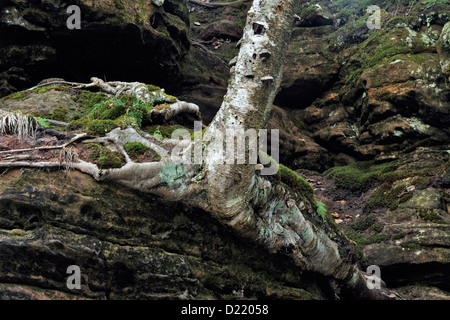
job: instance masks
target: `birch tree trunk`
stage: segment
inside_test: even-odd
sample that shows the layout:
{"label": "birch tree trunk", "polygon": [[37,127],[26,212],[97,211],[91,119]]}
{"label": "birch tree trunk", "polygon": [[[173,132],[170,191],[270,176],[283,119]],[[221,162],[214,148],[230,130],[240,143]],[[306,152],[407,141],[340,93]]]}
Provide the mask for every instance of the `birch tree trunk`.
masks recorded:
{"label": "birch tree trunk", "polygon": [[[317,272],[335,279],[340,286],[354,297],[373,299],[383,299],[394,298],[385,290],[369,290],[366,284],[366,278],[358,268],[351,244],[335,227],[318,215],[315,209],[309,213],[302,212],[301,194],[294,193],[268,176],[264,176],[249,162],[242,164],[229,164],[221,162],[225,141],[218,138],[226,132],[241,132],[266,128],[274,99],[282,78],[284,55],[290,39],[295,10],[299,4],[299,0],[254,0],[248,16],[236,65],[222,106],[204,134],[208,138],[206,143],[192,143],[185,150],[204,153],[201,163],[174,163],[171,157],[149,140],[145,135],[133,128],[112,130],[103,140],[113,142],[120,151],[127,141],[140,141],[161,154],[161,161],[149,163],[134,163],[127,156],[127,164],[119,169],[100,170],[95,164],[81,161],[72,164],[73,168],[94,176],[99,181],[114,181],[138,190],[158,195],[167,200],[180,201],[203,209],[243,238],[263,246],[273,253],[280,253],[289,256],[299,269]],[[0,167],[57,167],[55,163],[18,161],[9,163],[1,162]]]}

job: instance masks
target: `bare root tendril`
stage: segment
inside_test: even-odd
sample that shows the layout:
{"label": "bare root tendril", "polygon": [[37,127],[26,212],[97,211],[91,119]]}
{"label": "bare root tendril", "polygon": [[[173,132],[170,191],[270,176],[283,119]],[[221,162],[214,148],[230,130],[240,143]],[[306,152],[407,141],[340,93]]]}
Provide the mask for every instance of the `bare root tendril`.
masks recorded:
{"label": "bare root tendril", "polygon": [[76,150],[72,148],[63,148],[60,152],[60,164],[64,164],[63,165],[66,171],[69,171],[73,169],[73,164],[78,162],[79,160],[79,156]]}
{"label": "bare root tendril", "polygon": [[28,137],[33,138],[36,136],[36,132],[38,125],[34,118],[23,114],[20,112],[6,112],[0,110],[0,135],[17,135],[18,139],[21,141]]}

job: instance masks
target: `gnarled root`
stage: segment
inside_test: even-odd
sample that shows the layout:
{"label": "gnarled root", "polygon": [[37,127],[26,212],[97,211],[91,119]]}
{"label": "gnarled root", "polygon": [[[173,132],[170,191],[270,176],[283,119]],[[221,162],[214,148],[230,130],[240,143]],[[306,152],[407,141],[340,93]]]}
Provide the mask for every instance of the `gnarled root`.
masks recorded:
{"label": "gnarled root", "polygon": [[[150,92],[148,88],[144,83],[136,82],[123,82],[117,81],[107,82],[95,77],[91,77],[91,83],[87,84],[63,81],[54,81],[38,85],[27,90],[33,90],[41,87],[53,85],[69,85],[77,89],[87,89],[96,87],[106,93],[118,96],[123,94],[132,96],[146,103],[151,103],[155,99],[160,99],[164,100],[164,96],[159,92]],[[180,114],[191,114],[197,119],[201,119],[199,107],[195,104],[177,100],[176,102],[167,107],[161,108],[155,108],[150,111],[150,117],[163,117],[163,120],[166,121]],[[68,124],[62,123],[64,125]]]}

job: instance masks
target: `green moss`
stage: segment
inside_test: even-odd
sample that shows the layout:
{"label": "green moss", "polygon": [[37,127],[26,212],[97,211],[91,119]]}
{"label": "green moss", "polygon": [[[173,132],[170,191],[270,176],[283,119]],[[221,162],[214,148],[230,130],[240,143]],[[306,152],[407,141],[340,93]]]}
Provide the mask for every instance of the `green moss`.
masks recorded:
{"label": "green moss", "polygon": [[125,151],[127,152],[130,157],[135,158],[139,156],[139,155],[143,155],[146,152],[150,150],[151,149],[147,146],[139,142],[127,142],[124,146]]}
{"label": "green moss", "polygon": [[405,243],[407,244],[402,244],[402,247],[409,249],[420,249],[424,248],[424,246],[420,244],[416,243]]}
{"label": "green moss", "polygon": [[419,218],[425,221],[436,222],[438,222],[442,220],[442,218],[436,213],[434,209],[428,208],[416,208],[415,210]]}
{"label": "green moss", "polygon": [[447,6],[450,4],[448,0],[425,0],[420,3],[421,6],[423,6],[423,10],[425,10],[438,5]]}
{"label": "green moss", "polygon": [[316,9],[313,7],[308,7],[304,8],[299,8],[296,13],[300,18],[303,21],[312,19],[317,13],[316,14]]}
{"label": "green moss", "polygon": [[108,120],[92,120],[85,118],[78,120],[73,121],[67,126],[68,130],[83,130],[87,133],[91,135],[98,136],[104,136],[108,132],[112,130],[117,127],[116,121]]}
{"label": "green moss", "polygon": [[74,97],[74,100],[79,106],[83,115],[87,115],[92,109],[95,105],[109,99],[109,98],[105,93],[99,92],[92,92],[84,90]]}
{"label": "green moss", "polygon": [[385,182],[375,190],[372,194],[370,198],[366,203],[365,208],[368,212],[372,211],[377,208],[387,207],[392,210],[395,210],[399,204],[405,202],[411,198],[413,194],[412,192],[405,192],[405,185],[403,184],[397,186],[393,188],[390,182]]}
{"label": "green moss", "polygon": [[338,11],[335,16],[335,19],[347,19],[353,16],[354,12],[353,10],[347,8]]}
{"label": "green moss", "polygon": [[157,161],[161,160],[161,159],[160,155],[152,150],[147,146],[139,142],[127,142],[124,146],[124,148],[128,155],[132,158],[137,158],[144,155],[150,157],[152,162],[152,160]]}
{"label": "green moss", "polygon": [[38,123],[42,126],[46,127],[50,127],[50,125],[46,119],[39,117],[35,117],[35,119],[37,122]]}
{"label": "green moss", "polygon": [[4,97],[0,100],[18,100],[26,98],[28,96],[33,93],[37,93],[40,94],[45,93],[49,91],[55,90],[56,91],[68,91],[69,87],[64,85],[49,85],[51,86],[46,86],[38,88],[31,90],[27,90],[16,92],[7,96]]}
{"label": "green moss", "polygon": [[364,246],[373,243],[377,243],[389,240],[391,239],[391,235],[387,234],[381,232],[383,228],[381,224],[377,222],[375,215],[366,215],[357,220],[352,222],[348,224],[344,232],[347,237],[352,240],[360,246]]}
{"label": "green moss", "polygon": [[19,91],[21,92],[16,92],[7,96],[3,97],[2,100],[6,101],[7,100],[17,100],[22,99],[27,96],[27,92],[25,91]]}
{"label": "green moss", "polygon": [[46,86],[32,90],[29,92],[34,92],[40,94],[48,92],[53,90],[58,91],[66,91],[70,88],[68,86],[64,85],[48,85],[50,86]]}
{"label": "green moss", "polygon": [[172,96],[162,93],[163,94],[158,94],[150,98],[150,104],[151,106],[155,106],[165,104],[171,104],[175,102],[176,102],[176,98]]}
{"label": "green moss", "polygon": [[328,169],[324,174],[329,178],[333,179],[337,187],[339,187],[354,191],[366,188],[371,183],[375,181],[381,181],[387,178],[388,174],[395,169],[395,162],[390,162],[374,165],[373,161],[365,161],[361,162],[356,162],[346,166],[339,166]]}
{"label": "green moss", "polygon": [[53,120],[61,121],[65,121],[68,119],[66,119],[68,111],[66,108],[62,107],[57,107],[59,108],[55,108],[49,118]]}
{"label": "green moss", "polygon": [[174,131],[180,129],[184,129],[191,133],[192,135],[192,130],[180,125],[151,125],[153,126],[148,126],[144,128],[144,131],[150,134],[162,139],[171,138]]}
{"label": "green moss", "polygon": [[117,127],[117,126],[114,121],[108,120],[92,120],[87,124],[86,128],[86,132],[90,134],[97,135],[103,135]]}
{"label": "green moss", "polygon": [[328,36],[327,40],[329,44],[330,51],[342,50],[346,45],[347,39],[351,38],[353,33],[358,32],[362,28],[366,28],[367,20],[368,16],[357,17],[357,20],[348,23],[343,26]]}
{"label": "green moss", "polygon": [[354,48],[353,51],[353,56],[361,62],[361,66],[356,70],[349,70],[350,73],[346,79],[346,83],[356,83],[360,76],[364,71],[375,67],[383,63],[388,63],[392,61],[394,56],[403,55],[414,53],[412,48],[409,47],[399,40],[404,36],[404,28],[389,27],[383,27],[382,29],[372,32],[368,39]]}
{"label": "green moss", "polygon": [[354,71],[347,77],[346,81],[347,85],[349,83],[356,83],[358,79],[359,79],[362,74],[364,70],[363,68],[359,68]]}
{"label": "green moss", "polygon": [[279,163],[279,169],[277,173],[277,177],[283,182],[289,186],[293,191],[298,193],[303,196],[313,204],[315,204],[314,191],[312,187],[304,178],[300,176],[290,169]]}
{"label": "green moss", "polygon": [[125,9],[125,6],[122,0],[113,0],[114,3],[116,7],[121,9]]}
{"label": "green moss", "polygon": [[89,155],[90,160],[97,164],[101,169],[118,168],[122,167],[125,161],[123,154],[117,151],[112,151],[106,147],[99,144],[89,144],[90,153],[90,157]]}
{"label": "green moss", "polygon": [[326,205],[321,202],[317,201],[316,203],[317,207],[317,213],[320,215],[324,218],[326,218],[327,212]]}
{"label": "green moss", "polygon": [[171,95],[164,93],[163,94],[163,95],[165,99],[166,103],[173,103],[177,102],[177,98]]}
{"label": "green moss", "polygon": [[[335,234],[343,235],[341,230],[332,217],[328,212],[326,208],[325,204],[319,201],[316,201],[317,213],[322,217],[323,221],[327,222],[328,225]],[[331,234],[330,237],[332,238]]]}
{"label": "green moss", "polygon": [[185,173],[183,166],[184,165],[173,163],[167,163],[161,170],[158,175],[161,179],[162,182],[166,183],[169,187],[169,188],[173,188],[176,185],[183,185],[184,183],[183,177]]}
{"label": "green moss", "polygon": [[404,238],[407,234],[404,232],[400,232],[393,234],[392,237],[393,240],[398,240]]}
{"label": "green moss", "polygon": [[407,57],[411,60],[420,64],[427,63],[425,62],[430,61],[430,56],[426,54],[422,53],[423,54],[413,54]]}
{"label": "green moss", "polygon": [[94,119],[104,120],[108,119],[113,120],[119,117],[124,114],[125,114],[127,105],[123,99],[110,99],[101,102],[97,104],[96,103],[90,112],[89,111],[90,116]]}
{"label": "green moss", "polygon": [[388,46],[390,47],[381,46],[381,47],[366,58],[364,65],[365,68],[370,68],[375,66],[381,63],[386,59],[395,55],[411,53],[411,49],[407,46]]}

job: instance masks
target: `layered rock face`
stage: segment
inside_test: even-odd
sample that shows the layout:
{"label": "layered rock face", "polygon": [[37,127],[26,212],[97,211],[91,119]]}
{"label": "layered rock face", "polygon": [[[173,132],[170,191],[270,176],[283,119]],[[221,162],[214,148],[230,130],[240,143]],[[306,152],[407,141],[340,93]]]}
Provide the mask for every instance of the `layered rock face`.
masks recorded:
{"label": "layered rock face", "polygon": [[[3,173],[0,182],[0,299],[231,299],[238,298],[317,299],[331,298],[328,280],[316,274],[299,273],[286,258],[272,255],[233,236],[205,212],[172,203],[164,203],[153,198],[144,196],[117,186],[97,182],[89,176],[73,171],[69,172],[59,171],[12,170]],[[67,288],[67,267],[77,264],[81,272],[81,290]]]}
{"label": "layered rock face", "polygon": [[[185,1],[164,0],[162,5],[157,5],[150,1],[140,2],[124,0],[118,1],[79,1],[75,3],[80,10],[80,29],[69,29],[67,23],[74,11],[67,11],[69,4],[63,1],[2,1],[0,12],[0,95],[3,96],[36,84],[44,78],[57,76],[71,81],[86,82],[93,76],[113,80],[141,81],[151,83],[158,83],[168,88],[180,77],[180,60],[187,52],[190,46],[189,27],[189,18]],[[75,22],[70,19],[69,24]]]}

